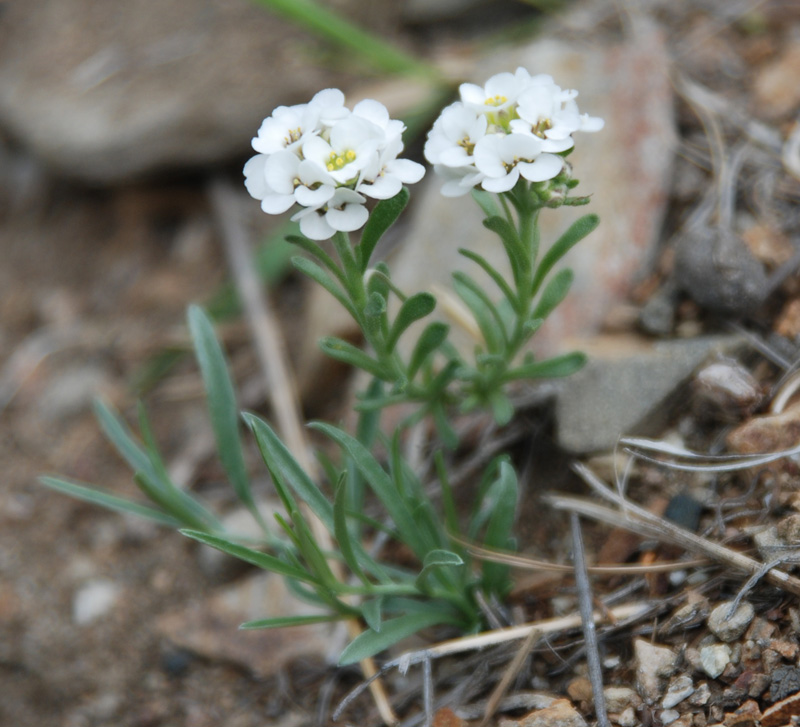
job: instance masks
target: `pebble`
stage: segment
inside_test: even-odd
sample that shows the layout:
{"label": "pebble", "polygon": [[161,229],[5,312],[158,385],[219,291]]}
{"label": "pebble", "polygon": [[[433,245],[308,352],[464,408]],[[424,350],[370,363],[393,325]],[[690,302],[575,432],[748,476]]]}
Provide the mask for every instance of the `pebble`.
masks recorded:
{"label": "pebble", "polygon": [[663,725],[667,725],[671,724],[676,721],[680,717],[680,713],[676,710],[672,709],[665,709],[660,714],[660,720]]}
{"label": "pebble", "polygon": [[653,704],[662,696],[665,687],[664,680],[672,675],[676,671],[678,657],[676,653],[667,647],[656,646],[643,639],[637,639],[634,643],[636,671],[636,682],[638,691],[647,704]]}
{"label": "pebble", "polygon": [[711,692],[707,682],[701,682],[696,688],[693,694],[688,697],[687,702],[693,706],[705,706],[711,700]]}
{"label": "pebble", "polygon": [[687,675],[681,675],[670,680],[666,693],[662,701],[661,705],[663,709],[671,709],[688,697],[692,695],[695,689],[692,679]]}
{"label": "pebble", "polygon": [[97,579],[84,583],[75,593],[72,606],[73,620],[77,625],[87,625],[109,612],[114,605],[118,598],[120,589],[118,585],[110,581]]}
{"label": "pebble", "polygon": [[708,628],[720,639],[725,642],[729,642],[738,638],[743,634],[754,618],[755,612],[751,603],[743,601],[729,618],[729,612],[733,602],[729,601],[720,604],[712,610],[707,621]]}
{"label": "pebble", "polygon": [[634,689],[626,687],[606,687],[603,691],[605,699],[607,711],[611,713],[621,713],[629,707],[638,707],[641,703],[641,699]]}
{"label": "pebble", "polygon": [[640,724],[639,720],[633,707],[628,707],[620,713],[614,721],[621,727],[636,727],[636,725]]}
{"label": "pebble", "polygon": [[714,644],[700,648],[700,661],[705,672],[712,678],[716,678],[722,674],[731,659],[731,648],[726,644]]}
{"label": "pebble", "polygon": [[519,727],[587,727],[587,723],[567,699],[557,699],[547,708],[535,711],[522,718],[518,723]]}

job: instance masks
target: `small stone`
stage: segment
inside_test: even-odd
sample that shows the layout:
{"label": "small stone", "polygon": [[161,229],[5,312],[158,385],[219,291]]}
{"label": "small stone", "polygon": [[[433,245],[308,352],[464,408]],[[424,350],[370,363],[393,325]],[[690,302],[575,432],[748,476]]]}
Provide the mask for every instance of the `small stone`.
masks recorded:
{"label": "small stone", "polygon": [[73,601],[73,621],[80,625],[86,625],[106,614],[113,607],[119,595],[119,586],[109,580],[92,580],[82,585],[75,594]]}
{"label": "small stone", "polygon": [[786,546],[779,536],[775,526],[769,526],[753,534],[753,541],[762,560],[768,562],[773,560],[778,552],[781,552]]}
{"label": "small stone", "polygon": [[571,681],[567,686],[567,694],[573,702],[591,702],[593,693],[591,682],[585,677],[577,677]]}
{"label": "small stone", "polygon": [[757,703],[751,699],[743,703],[735,712],[725,715],[724,724],[728,727],[752,727],[760,721],[762,716],[761,711]]}
{"label": "small stone", "polygon": [[615,721],[620,727],[636,727],[640,722],[633,707],[628,707],[620,713]]}
{"label": "small stone", "polygon": [[637,639],[634,643],[636,670],[636,682],[639,693],[648,704],[653,704],[662,696],[665,686],[663,681],[674,673],[677,665],[678,655],[669,648],[654,645],[643,639]]}
{"label": "small stone", "polygon": [[800,691],[780,701],[764,711],[761,721],[762,727],[776,727],[792,723],[792,718],[800,714]]}
{"label": "small stone", "polygon": [[522,718],[519,722],[519,727],[587,727],[587,723],[567,699],[557,699],[547,708],[535,711]]}
{"label": "small stone", "polygon": [[677,710],[673,709],[666,709],[661,712],[659,716],[661,721],[662,725],[668,725],[673,723],[680,718],[680,714]]}
{"label": "small stone", "polygon": [[795,513],[780,520],[777,524],[777,532],[779,537],[788,545],[795,545],[800,543],[800,513]]}
{"label": "small stone", "polygon": [[687,675],[680,675],[670,680],[666,693],[662,701],[661,705],[663,709],[670,709],[674,707],[693,693],[695,689],[692,679]]}
{"label": "small stone", "polygon": [[751,639],[762,648],[768,646],[771,639],[777,627],[776,624],[760,616],[753,620],[746,634],[746,639]]}
{"label": "small stone", "polygon": [[731,648],[726,644],[714,644],[700,648],[700,658],[703,669],[710,677],[715,679],[721,675],[730,661],[731,655]]}
{"label": "small stone", "polygon": [[800,46],[793,44],[773,63],[763,66],[756,76],[754,82],[753,89],[760,114],[769,119],[777,119],[789,113],[800,104],[800,87],[797,83],[797,79],[800,75]]}
{"label": "small stone", "polygon": [[798,654],[798,644],[794,641],[783,639],[773,639],[770,643],[769,648],[778,653],[785,659],[789,661],[794,661]]}
{"label": "small stone", "polygon": [[707,682],[701,682],[695,689],[694,693],[686,701],[693,706],[705,706],[709,701],[711,697],[711,692]]}
{"label": "small stone", "polygon": [[744,600],[731,615],[730,612],[732,602],[723,602],[713,609],[707,620],[707,624],[710,630],[721,640],[727,642],[733,641],[743,634],[755,616],[753,605]]}
{"label": "small stone", "polygon": [[464,727],[465,721],[454,713],[452,709],[445,707],[438,710],[434,715],[432,727]]}
{"label": "small stone", "polygon": [[606,687],[603,691],[608,712],[618,714],[623,712],[629,707],[638,707],[641,703],[641,698],[633,689],[626,687]]}
{"label": "small stone", "polygon": [[794,666],[782,666],[773,670],[771,674],[770,693],[770,699],[773,701],[779,701],[794,693],[800,691],[800,669]]}
{"label": "small stone", "polygon": [[[753,417],[729,433],[726,438],[727,445],[734,452],[742,454],[751,454],[776,451],[793,448],[800,442],[800,404],[795,404],[776,414],[767,414]],[[797,465],[790,460],[782,460],[765,466],[772,471],[784,471],[788,468],[796,470]]]}
{"label": "small stone", "polygon": [[782,657],[778,652],[770,648],[765,648],[762,652],[762,664],[763,668],[766,673],[771,673],[782,663]]}
{"label": "small stone", "polygon": [[745,695],[755,698],[760,697],[770,684],[770,679],[764,674],[748,670],[741,673],[732,686]]}

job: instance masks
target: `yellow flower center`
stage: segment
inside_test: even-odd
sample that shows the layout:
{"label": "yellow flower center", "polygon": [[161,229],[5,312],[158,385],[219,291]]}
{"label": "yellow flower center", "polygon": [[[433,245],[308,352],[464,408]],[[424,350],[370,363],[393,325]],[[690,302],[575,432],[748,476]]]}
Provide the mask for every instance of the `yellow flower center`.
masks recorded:
{"label": "yellow flower center", "polygon": [[537,124],[533,125],[531,130],[533,134],[541,138],[545,138],[545,132],[552,128],[552,121],[547,118],[545,119],[540,119]]}
{"label": "yellow flower center", "polygon": [[301,137],[303,133],[301,127],[296,127],[298,128],[288,130],[288,136],[284,137],[285,144],[287,146],[298,141]]}
{"label": "yellow flower center", "polygon": [[326,165],[328,171],[332,172],[335,171],[340,170],[347,164],[355,160],[356,158],[356,154],[354,150],[350,149],[340,154],[336,152],[330,152],[329,159]]}
{"label": "yellow flower center", "polygon": [[507,97],[502,95],[495,95],[495,96],[487,98],[484,103],[486,106],[490,106],[497,107],[502,105],[508,101]]}

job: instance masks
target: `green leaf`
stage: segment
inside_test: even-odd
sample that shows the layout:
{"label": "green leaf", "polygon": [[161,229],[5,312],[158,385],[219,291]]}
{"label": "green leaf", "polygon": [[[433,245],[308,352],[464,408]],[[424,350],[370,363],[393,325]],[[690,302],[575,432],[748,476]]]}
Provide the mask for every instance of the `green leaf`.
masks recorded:
{"label": "green leaf", "polygon": [[44,485],[62,493],[83,501],[125,514],[130,514],[149,519],[161,525],[177,528],[182,524],[179,520],[159,510],[89,487],[55,477],[43,476],[38,479]]}
{"label": "green leaf", "polygon": [[323,337],[319,342],[320,349],[327,355],[336,360],[366,371],[376,377],[384,380],[390,378],[382,365],[359,348],[341,339],[334,337]]}
{"label": "green leaf", "polygon": [[380,633],[382,626],[382,612],[384,600],[383,597],[373,598],[362,603],[361,608],[361,614],[367,626],[375,632]]}
{"label": "green leaf", "polygon": [[494,232],[500,237],[509,260],[515,282],[518,287],[523,276],[523,271],[529,268],[530,264],[526,251],[517,231],[508,220],[499,216],[484,219],[483,223],[486,228]]}
{"label": "green leaf", "polygon": [[386,297],[376,290],[369,293],[364,311],[365,315],[372,317],[378,317],[383,315],[387,309],[387,304]]}
{"label": "green leaf", "polygon": [[447,338],[449,331],[449,326],[441,322],[433,322],[426,327],[418,339],[410,358],[407,373],[409,380],[412,380],[420,368],[425,362],[442,344]]}
{"label": "green leaf", "polygon": [[552,311],[566,296],[572,283],[574,275],[571,269],[564,269],[559,272],[552,278],[543,291],[538,303],[531,316],[531,319],[545,319]]}
{"label": "green leaf", "polygon": [[313,261],[300,256],[296,256],[292,258],[292,262],[295,268],[314,280],[332,295],[350,314],[354,319],[359,320],[356,311],[352,304],[341,289],[320,266]]}
{"label": "green leaf", "polygon": [[504,328],[502,319],[497,309],[477,283],[461,271],[453,272],[454,289],[470,310],[480,330],[488,349],[492,353],[498,353],[504,350],[507,339],[507,334]]}
{"label": "green leaf", "polygon": [[200,367],[207,398],[207,402],[220,460],[238,498],[247,507],[264,530],[268,529],[255,504],[245,463],[239,429],[239,413],[234,390],[223,351],[214,333],[212,324],[202,309],[196,306],[190,306],[188,313],[189,326],[198,363]]}
{"label": "green leaf", "polygon": [[268,424],[252,414],[244,413],[243,417],[255,436],[257,444],[264,460],[272,475],[274,480],[291,489],[307,504],[330,532],[334,532],[333,506],[295,459]]}
{"label": "green leaf", "polygon": [[563,377],[571,375],[581,369],[587,361],[586,355],[581,352],[573,352],[537,362],[527,363],[511,370],[504,376],[504,382],[521,379],[533,379]]}
{"label": "green leaf", "polygon": [[[490,513],[483,541],[484,546],[491,549],[506,550],[514,549],[515,541],[512,534],[518,497],[518,485],[516,475],[512,466],[508,461],[501,461],[497,478],[486,494],[482,507]],[[483,585],[486,591],[504,597],[511,588],[508,565],[488,562],[483,563]]]}
{"label": "green leaf", "polygon": [[501,211],[495,199],[494,195],[482,189],[474,188],[471,193],[472,197],[481,208],[487,218],[498,217],[501,215]]}
{"label": "green leaf", "polygon": [[387,350],[392,351],[403,332],[415,322],[432,313],[436,305],[436,299],[429,293],[421,292],[407,298],[402,304],[392,325],[386,342]]}
{"label": "green leaf", "polygon": [[336,489],[333,509],[334,519],[334,534],[344,561],[350,569],[363,583],[368,584],[368,580],[360,566],[354,551],[346,517],[348,501],[347,484],[348,476],[344,475]]}
{"label": "green leaf", "polygon": [[441,568],[463,566],[464,562],[460,555],[454,552],[442,549],[437,549],[429,552],[425,557],[423,564],[423,568],[420,572],[415,582],[416,587],[421,589],[426,578],[436,569]]}
{"label": "green leaf", "polygon": [[426,552],[434,547],[419,529],[409,509],[389,476],[365,447],[353,437],[341,430],[326,423],[314,422],[309,426],[322,432],[335,441],[352,459],[367,482],[383,504],[398,530],[402,539],[422,561]]}
{"label": "green leaf", "polygon": [[352,664],[374,655],[384,650],[401,640],[423,629],[436,625],[446,623],[453,623],[454,619],[453,614],[448,610],[438,610],[432,607],[426,612],[408,613],[398,617],[383,621],[380,633],[370,629],[363,632],[350,643],[341,654],[339,662],[341,666]]}
{"label": "green leaf", "polygon": [[299,616],[279,617],[256,620],[243,623],[239,626],[239,630],[250,630],[280,628],[311,625],[321,623],[337,621],[341,620],[346,617],[340,614],[329,614],[331,615],[319,614],[321,615]]}
{"label": "green leaf", "polygon": [[399,193],[390,199],[379,201],[370,215],[362,233],[360,243],[357,249],[358,262],[362,273],[366,271],[369,266],[370,259],[377,244],[383,235],[395,222],[407,205],[410,197],[408,189],[403,187]]}
{"label": "green leaf", "polygon": [[472,251],[463,248],[459,248],[458,252],[465,257],[475,262],[487,273],[499,288],[514,310],[517,310],[518,304],[516,295],[512,290],[501,273],[495,268],[482,256]]}
{"label": "green leaf", "polygon": [[332,273],[334,274],[342,285],[346,285],[346,277],[334,260],[320,245],[302,235],[287,235],[286,240],[293,245],[299,247],[315,257],[321,263]]}
{"label": "green leaf", "polygon": [[572,224],[564,234],[554,243],[543,257],[535,274],[532,287],[532,294],[536,295],[543,281],[553,267],[571,248],[595,229],[599,223],[599,216],[590,214],[582,217]]}
{"label": "green leaf", "polygon": [[145,453],[134,440],[131,433],[119,416],[106,404],[101,400],[95,400],[94,407],[96,416],[104,433],[133,471],[147,471],[152,469],[149,459]]}
{"label": "green leaf", "polygon": [[491,394],[489,398],[489,402],[495,420],[498,425],[503,426],[509,423],[513,417],[514,409],[512,402],[502,390],[498,389]]}
{"label": "green leaf", "polygon": [[440,80],[439,71],[434,67],[396,47],[387,40],[365,30],[347,20],[326,6],[311,0],[255,0],[261,5],[287,18],[298,25],[341,47],[349,58],[351,54],[364,59],[366,68],[378,69],[391,73],[413,74],[431,80]]}
{"label": "green leaf", "polygon": [[243,546],[225,538],[194,530],[184,529],[179,532],[185,536],[212,547],[236,558],[265,570],[293,579],[316,585],[318,585],[318,581],[307,572],[299,568],[290,565],[277,557]]}

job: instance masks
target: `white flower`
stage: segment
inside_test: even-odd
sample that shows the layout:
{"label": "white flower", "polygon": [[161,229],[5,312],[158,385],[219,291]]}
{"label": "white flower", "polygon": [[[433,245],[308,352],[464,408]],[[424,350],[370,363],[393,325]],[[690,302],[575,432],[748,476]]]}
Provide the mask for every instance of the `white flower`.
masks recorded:
{"label": "white flower", "polygon": [[425,170],[422,165],[410,160],[396,158],[403,147],[401,137],[396,135],[393,142],[387,145],[379,154],[374,156],[372,162],[362,171],[361,178],[355,189],[361,193],[375,199],[389,199],[399,193],[403,185],[418,182],[424,175]]}
{"label": "white flower", "polygon": [[316,94],[308,104],[277,108],[262,124],[253,146],[259,153],[248,161],[244,167],[245,185],[251,196],[260,200],[262,209],[269,214],[280,214],[298,205],[303,208],[292,217],[300,221],[301,231],[312,239],[326,239],[338,231],[348,232],[360,228],[367,220],[366,198],[387,199],[397,194],[404,184],[418,182],[425,172],[420,164],[396,158],[403,151],[402,133],[406,129],[401,121],[391,119],[385,107],[376,101],[362,100],[351,112],[344,104],[344,95],[337,89],[326,89]]}
{"label": "white flower", "polygon": [[494,134],[485,137],[479,141],[475,148],[475,166],[485,177],[482,182],[482,186],[485,190],[497,193],[509,191],[513,188],[521,176],[531,182],[539,182],[554,178],[563,169],[563,158],[542,151],[543,142],[534,136],[519,134],[502,135]]}
{"label": "white flower", "polygon": [[363,205],[367,198],[350,189],[341,187],[336,189],[335,193],[325,206],[318,208],[306,208],[297,213],[292,217],[292,221],[299,221],[302,234],[313,240],[325,240],[334,235],[336,231],[350,232],[358,229],[366,223],[369,213]]}
{"label": "white flower", "polygon": [[424,152],[427,160],[434,165],[434,171],[445,179],[441,192],[447,196],[464,195],[472,186],[481,185],[485,190],[499,193],[511,190],[521,178],[534,182],[546,181],[557,176],[563,168],[563,160],[557,154],[568,151],[575,144],[571,134],[577,131],[597,131],[603,127],[603,120],[580,114],[575,100],[577,91],[562,90],[548,74],[532,75],[522,66],[513,73],[501,73],[491,77],[483,86],[467,83],[460,85],[461,100],[444,109],[429,133]]}

